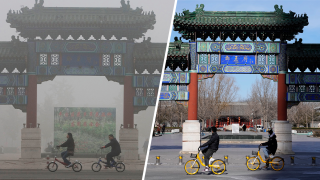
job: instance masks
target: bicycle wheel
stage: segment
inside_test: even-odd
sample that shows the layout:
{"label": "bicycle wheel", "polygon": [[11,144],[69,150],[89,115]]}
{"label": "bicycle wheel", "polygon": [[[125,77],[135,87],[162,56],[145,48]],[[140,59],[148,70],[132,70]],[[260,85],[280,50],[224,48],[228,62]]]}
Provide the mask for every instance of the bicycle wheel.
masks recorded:
{"label": "bicycle wheel", "polygon": [[269,164],[271,164],[272,169],[276,171],[278,171],[282,170],[284,166],[284,162],[283,158],[279,157],[274,157]]}
{"label": "bicycle wheel", "polygon": [[252,157],[248,159],[246,164],[248,169],[252,171],[253,171],[257,170],[260,166],[260,161],[259,159],[255,157]]}
{"label": "bicycle wheel", "polygon": [[125,166],[124,163],[117,163],[115,167],[117,172],[123,172],[125,170]]}
{"label": "bicycle wheel", "polygon": [[198,172],[200,167],[198,161],[197,162],[194,158],[193,160],[190,160],[186,162],[185,167],[185,172],[190,175],[194,175],[195,174]]}
{"label": "bicycle wheel", "polygon": [[211,166],[211,169],[214,174],[219,175],[223,174],[225,172],[226,166],[224,162],[225,161],[223,161],[219,159],[215,160],[214,160],[210,166]]}
{"label": "bicycle wheel", "polygon": [[76,172],[80,172],[82,169],[82,165],[79,163],[77,162],[73,164],[72,167],[73,171]]}
{"label": "bicycle wheel", "polygon": [[101,169],[101,165],[98,163],[93,163],[92,166],[92,170],[95,172],[99,172]]}
{"label": "bicycle wheel", "polygon": [[57,163],[53,162],[50,162],[47,167],[50,172],[55,172],[58,168],[58,167]]}

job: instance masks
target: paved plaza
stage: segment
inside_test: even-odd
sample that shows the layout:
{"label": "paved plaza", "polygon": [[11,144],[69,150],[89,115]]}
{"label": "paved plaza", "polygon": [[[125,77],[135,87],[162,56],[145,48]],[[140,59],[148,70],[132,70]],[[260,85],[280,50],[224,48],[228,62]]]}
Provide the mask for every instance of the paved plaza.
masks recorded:
{"label": "paved plaza", "polygon": [[49,170],[0,170],[0,178],[1,180],[10,179],[16,179],[45,180],[53,180],[57,179],[62,180],[62,179],[75,180],[88,180],[92,179],[115,180],[120,180],[124,179],[127,180],[141,180],[142,178],[142,171],[130,171],[130,170],[120,173],[113,169],[107,170],[102,170],[99,172],[95,172],[88,170],[84,170],[78,173],[73,172],[70,168],[68,171],[59,171],[59,168],[57,171],[53,173],[48,171]]}
{"label": "paved plaza", "polygon": [[[201,167],[197,175],[187,175],[184,170],[184,165],[178,165],[178,157],[182,147],[182,134],[166,134],[160,137],[153,137],[149,156],[145,180],[185,179],[183,180],[199,179],[210,179],[214,178],[225,179],[238,179],[257,180],[262,179],[266,180],[269,179],[276,180],[274,179],[288,180],[311,179],[318,179],[320,174],[320,162],[314,166],[312,166],[312,156],[317,157],[317,161],[320,157],[320,138],[307,137],[306,135],[292,135],[293,142],[292,144],[295,158],[294,162],[296,164],[291,166],[290,159],[290,155],[279,155],[285,159],[285,164],[284,169],[278,172],[274,171],[271,169],[265,170],[249,171],[245,164],[246,161],[245,156],[247,155],[252,156],[250,152],[258,150],[258,144],[250,143],[240,143],[229,144],[221,143],[218,151],[212,156],[216,159],[223,159],[226,154],[229,157],[227,167],[227,171],[221,175],[215,175],[211,173],[202,173],[203,167]],[[267,133],[244,132],[240,132],[240,134],[260,134],[267,138]],[[156,161],[156,156],[161,156],[161,165],[154,165]],[[183,162],[187,162],[190,158],[190,155],[185,154],[183,157]],[[218,132],[218,134],[232,134],[228,132]],[[207,132],[206,135],[210,135]]]}

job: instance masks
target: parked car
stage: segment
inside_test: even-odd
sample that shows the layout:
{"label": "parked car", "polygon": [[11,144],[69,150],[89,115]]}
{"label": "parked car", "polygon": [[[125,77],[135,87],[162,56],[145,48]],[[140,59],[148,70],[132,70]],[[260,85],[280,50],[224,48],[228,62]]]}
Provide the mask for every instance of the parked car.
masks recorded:
{"label": "parked car", "polygon": [[262,131],[263,130],[262,125],[257,125],[257,129],[258,131]]}
{"label": "parked car", "polygon": [[254,128],[253,127],[249,127],[248,129],[247,127],[247,131],[254,131]]}
{"label": "parked car", "polygon": [[219,127],[218,126],[217,131],[223,131],[225,129],[223,127]]}

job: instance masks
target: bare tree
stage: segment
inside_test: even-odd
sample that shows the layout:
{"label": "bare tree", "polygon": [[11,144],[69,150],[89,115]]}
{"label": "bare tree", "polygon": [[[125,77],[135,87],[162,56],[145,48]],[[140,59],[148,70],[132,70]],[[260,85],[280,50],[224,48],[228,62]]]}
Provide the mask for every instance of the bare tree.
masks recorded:
{"label": "bare tree", "polygon": [[250,95],[248,101],[249,106],[251,109],[251,113],[249,109],[248,113],[252,114],[253,112],[254,119],[260,113],[263,118],[263,127],[267,127],[268,122],[270,127],[271,125],[271,120],[276,119],[277,119],[277,84],[272,81],[268,79],[263,79],[262,77],[257,79],[256,79],[255,83],[252,86]]}
{"label": "bare tree", "polygon": [[230,105],[228,104],[237,100],[236,96],[239,89],[240,88],[236,85],[234,77],[227,75],[223,74],[219,74],[214,76],[213,78],[201,81],[199,88],[200,96],[198,106],[198,117],[201,119],[209,119],[210,121],[209,125],[212,126],[214,125],[212,119],[216,119],[220,117],[220,113]]}

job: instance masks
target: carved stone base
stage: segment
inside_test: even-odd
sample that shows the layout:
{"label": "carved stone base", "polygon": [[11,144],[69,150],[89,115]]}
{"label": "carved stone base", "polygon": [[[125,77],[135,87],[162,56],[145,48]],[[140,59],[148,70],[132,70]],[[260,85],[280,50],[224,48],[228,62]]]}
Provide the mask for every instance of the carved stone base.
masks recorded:
{"label": "carved stone base", "polygon": [[119,155],[125,160],[138,160],[138,129],[134,128],[121,128],[119,131],[119,141],[121,148],[122,153]]}
{"label": "carved stone base", "polygon": [[186,153],[195,152],[199,151],[197,150],[200,145],[200,124],[198,120],[186,120],[183,124],[183,130],[182,145],[182,149],[181,153],[185,154]]}
{"label": "carved stone base", "polygon": [[291,124],[287,121],[275,121],[274,126],[274,131],[277,137],[276,139],[277,139],[278,148],[276,153],[281,154],[295,154],[292,150],[292,129]]}
{"label": "carved stone base", "polygon": [[41,157],[41,132],[40,128],[23,128],[21,131],[21,159],[40,159]]}

